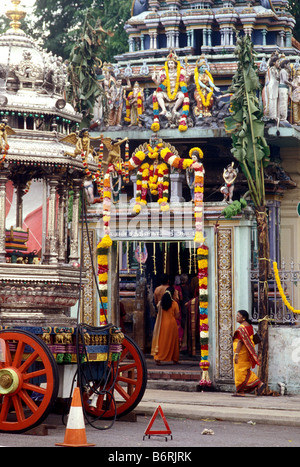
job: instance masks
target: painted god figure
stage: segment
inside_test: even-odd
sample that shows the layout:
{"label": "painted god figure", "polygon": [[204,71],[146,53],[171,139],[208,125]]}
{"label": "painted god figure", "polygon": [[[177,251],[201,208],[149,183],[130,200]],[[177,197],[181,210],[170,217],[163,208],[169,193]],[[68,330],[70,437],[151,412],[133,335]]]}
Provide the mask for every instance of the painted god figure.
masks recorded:
{"label": "painted god figure", "polygon": [[295,73],[294,79],[292,81],[292,92],[291,96],[292,106],[292,122],[297,125],[300,125],[300,68],[298,68]]}
{"label": "painted god figure", "polygon": [[289,93],[291,84],[290,79],[291,72],[290,61],[288,60],[283,60],[280,64],[279,87],[278,100],[278,104],[279,120],[282,121],[287,122],[288,111],[289,99]]}
{"label": "painted god figure", "polygon": [[266,73],[265,80],[265,85],[262,94],[263,103],[264,107],[264,116],[271,120],[278,120],[278,96],[279,90],[280,68],[280,60],[279,55],[275,54],[269,59],[268,69]]}
{"label": "painted god figure", "polygon": [[[154,132],[160,130],[159,115],[167,117],[170,122],[175,116],[179,120],[178,125],[179,131],[184,131],[188,128],[186,122],[189,111],[189,99],[187,90],[186,79],[187,78],[185,69],[181,65],[175,53],[171,51],[167,58],[164,66],[157,74],[155,69],[152,78],[156,85],[158,86],[153,96],[153,105],[154,121],[151,128]],[[182,106],[182,111],[180,114],[180,109]]]}
{"label": "painted god figure", "polygon": [[116,83],[112,85],[109,89],[107,94],[108,100],[109,113],[108,118],[108,126],[121,126],[122,111],[124,102],[124,92],[131,89],[131,85],[129,80],[127,77],[127,85],[123,86],[122,83],[122,78],[117,78]]}
{"label": "painted god figure", "polygon": [[199,60],[197,60],[195,69],[194,70],[194,77],[196,88],[194,95],[196,101],[196,105],[193,110],[195,117],[207,117],[211,116],[211,111],[213,104],[214,100],[213,95],[215,91],[219,92],[221,90],[216,86],[215,86],[213,78],[209,71],[208,72],[206,61],[202,55]]}
{"label": "painted god figure", "polygon": [[224,196],[223,201],[231,203],[233,200],[234,185],[236,178],[238,174],[238,168],[234,168],[234,163],[231,164],[230,164],[224,169],[223,173],[223,177],[225,184],[221,187],[220,191]]}
{"label": "painted god figure", "polygon": [[128,95],[126,101],[126,114],[125,121],[130,122],[129,126],[137,126],[141,127],[142,126],[141,122],[139,118],[142,114],[144,110],[144,93],[143,89],[138,82],[135,82],[133,89]]}

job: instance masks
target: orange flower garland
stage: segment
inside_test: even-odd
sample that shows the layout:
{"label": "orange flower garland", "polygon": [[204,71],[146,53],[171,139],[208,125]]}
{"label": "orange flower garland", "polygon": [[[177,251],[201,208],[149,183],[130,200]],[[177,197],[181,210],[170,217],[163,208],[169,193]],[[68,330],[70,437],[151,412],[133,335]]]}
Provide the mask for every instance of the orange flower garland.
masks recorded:
{"label": "orange flower garland", "polygon": [[0,161],[0,163],[1,165],[4,161],[7,155],[7,151],[9,150],[9,145],[7,145],[9,144],[5,145],[4,152]]}

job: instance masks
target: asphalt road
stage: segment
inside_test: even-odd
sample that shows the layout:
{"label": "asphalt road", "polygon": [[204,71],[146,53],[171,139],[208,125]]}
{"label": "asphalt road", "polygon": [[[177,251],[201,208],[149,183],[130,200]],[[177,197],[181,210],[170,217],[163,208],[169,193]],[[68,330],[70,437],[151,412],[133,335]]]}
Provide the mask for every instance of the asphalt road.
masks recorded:
{"label": "asphalt road", "polygon": [[[167,422],[172,433],[172,438],[168,436],[153,436],[142,439],[152,417],[138,414],[135,422],[115,421],[109,429],[99,429],[86,425],[85,431],[88,443],[94,443],[96,448],[101,446],[101,459],[113,462],[120,462],[125,461],[130,463],[142,465],[150,462],[160,461],[170,463],[174,463],[194,461],[199,458],[198,448],[212,447],[300,447],[300,427],[294,427],[275,425],[254,424],[251,420],[243,423],[220,421],[210,419],[194,420],[167,417]],[[51,425],[46,436],[40,436],[28,434],[16,434],[0,433],[0,446],[10,447],[56,447],[54,443],[60,443],[64,441],[66,431],[66,427],[62,422],[62,416],[51,414],[44,423]],[[160,430],[166,430],[161,418],[157,417],[151,429]],[[109,422],[103,422],[101,428],[107,426]],[[182,457],[178,457],[177,451],[183,452]],[[126,459],[122,456],[133,454]],[[142,458],[134,457],[142,454]],[[207,431],[212,434],[203,434]],[[158,458],[153,458],[154,454]]]}

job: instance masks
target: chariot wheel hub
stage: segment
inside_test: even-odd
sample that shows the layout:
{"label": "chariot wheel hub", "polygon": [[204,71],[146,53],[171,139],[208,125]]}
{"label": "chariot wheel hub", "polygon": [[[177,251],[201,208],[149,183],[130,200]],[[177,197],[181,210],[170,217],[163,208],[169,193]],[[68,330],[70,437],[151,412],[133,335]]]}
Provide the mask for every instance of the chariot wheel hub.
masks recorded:
{"label": "chariot wheel hub", "polygon": [[9,394],[14,392],[18,389],[19,385],[19,377],[17,373],[14,369],[10,368],[8,368],[0,370],[0,394],[5,395],[5,394]]}

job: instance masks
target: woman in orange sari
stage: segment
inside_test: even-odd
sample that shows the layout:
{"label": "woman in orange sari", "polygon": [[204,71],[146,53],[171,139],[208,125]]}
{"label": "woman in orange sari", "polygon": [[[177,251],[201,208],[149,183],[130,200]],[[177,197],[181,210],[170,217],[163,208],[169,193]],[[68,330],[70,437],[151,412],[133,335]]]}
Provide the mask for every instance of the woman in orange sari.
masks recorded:
{"label": "woman in orange sari", "polygon": [[176,320],[180,315],[178,303],[173,298],[175,290],[173,287],[169,287],[164,294],[158,306],[158,313],[153,333],[151,353],[155,361],[159,366],[161,361],[172,361],[177,364],[179,360],[179,340],[177,324]]}
{"label": "woman in orange sari", "polygon": [[254,332],[250,321],[248,312],[244,310],[239,310],[237,313],[237,322],[241,324],[235,332],[233,337],[234,365],[234,371],[236,391],[235,396],[244,396],[246,392],[251,392],[257,388],[257,395],[261,395],[266,385],[256,377],[258,376],[250,369],[259,364],[258,358],[255,349],[253,338]]}

